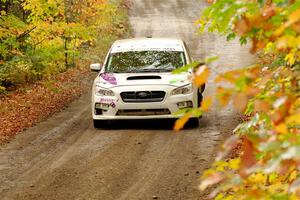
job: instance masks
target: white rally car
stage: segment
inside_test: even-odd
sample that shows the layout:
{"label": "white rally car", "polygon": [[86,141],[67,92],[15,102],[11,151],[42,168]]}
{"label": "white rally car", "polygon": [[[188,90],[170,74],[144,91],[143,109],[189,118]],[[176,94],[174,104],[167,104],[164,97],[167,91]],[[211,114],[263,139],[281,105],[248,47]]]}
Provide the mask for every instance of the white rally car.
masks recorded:
{"label": "white rally car", "polygon": [[150,38],[142,38],[138,39],[117,40],[112,46],[106,58],[103,67],[98,63],[90,65],[92,71],[101,71],[93,83],[92,100],[92,111],[95,129],[100,127],[103,120],[138,119],[179,118],[176,114],[180,109],[189,108],[195,108],[199,106],[202,100],[202,93],[205,88],[199,89],[193,86],[191,79],[192,71],[179,74],[172,73],[173,70],[191,63],[191,59],[186,46],[182,40],[178,39]]}

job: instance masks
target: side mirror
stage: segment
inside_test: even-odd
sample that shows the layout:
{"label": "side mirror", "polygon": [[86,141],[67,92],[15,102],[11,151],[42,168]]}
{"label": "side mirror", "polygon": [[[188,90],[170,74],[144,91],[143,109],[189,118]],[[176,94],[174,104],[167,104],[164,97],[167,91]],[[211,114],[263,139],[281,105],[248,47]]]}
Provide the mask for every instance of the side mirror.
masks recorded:
{"label": "side mirror", "polygon": [[91,71],[99,72],[100,71],[102,67],[100,63],[93,63],[95,64],[91,64],[90,67]]}

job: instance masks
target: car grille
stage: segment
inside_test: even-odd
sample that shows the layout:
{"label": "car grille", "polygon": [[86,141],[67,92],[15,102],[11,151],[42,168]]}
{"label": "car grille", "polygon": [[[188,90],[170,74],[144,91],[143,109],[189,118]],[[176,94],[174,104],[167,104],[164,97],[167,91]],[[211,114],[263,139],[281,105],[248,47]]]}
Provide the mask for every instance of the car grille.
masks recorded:
{"label": "car grille", "polygon": [[167,115],[171,114],[169,110],[170,109],[128,109],[124,110],[119,110],[117,113],[118,116],[143,116],[160,115]]}
{"label": "car grille", "polygon": [[127,103],[131,103],[140,102],[140,103],[147,102],[159,102],[163,101],[164,98],[166,93],[163,91],[138,91],[134,92],[123,92],[120,94],[123,101]]}

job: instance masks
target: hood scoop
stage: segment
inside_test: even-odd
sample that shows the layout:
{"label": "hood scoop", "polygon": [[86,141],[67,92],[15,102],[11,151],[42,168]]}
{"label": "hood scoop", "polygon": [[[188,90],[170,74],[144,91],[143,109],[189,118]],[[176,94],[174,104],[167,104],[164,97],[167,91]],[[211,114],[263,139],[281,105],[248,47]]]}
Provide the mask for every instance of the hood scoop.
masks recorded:
{"label": "hood scoop", "polygon": [[155,76],[151,75],[153,76],[145,75],[147,76],[131,76],[126,79],[129,80],[149,80],[158,79],[162,79],[161,76]]}

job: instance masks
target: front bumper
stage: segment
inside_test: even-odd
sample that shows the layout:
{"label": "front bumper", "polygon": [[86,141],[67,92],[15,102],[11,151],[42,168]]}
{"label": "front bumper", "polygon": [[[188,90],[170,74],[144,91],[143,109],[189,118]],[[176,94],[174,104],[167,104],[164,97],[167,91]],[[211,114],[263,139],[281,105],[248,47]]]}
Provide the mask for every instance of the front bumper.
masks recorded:
{"label": "front bumper", "polygon": [[[169,85],[141,85],[137,86],[123,86],[115,87],[111,89],[115,95],[114,97],[106,97],[94,95],[92,97],[92,104],[93,120],[111,120],[134,119],[151,119],[174,118],[178,118],[181,116],[175,115],[179,110],[178,103],[183,102],[191,102],[193,107],[197,107],[197,88],[191,94],[171,95],[171,93],[176,87]],[[126,91],[165,91],[166,93],[164,99],[160,102],[135,102],[127,103],[123,101],[120,94]],[[96,104],[99,105],[99,103],[108,105],[108,108],[102,109],[96,109]]]}

